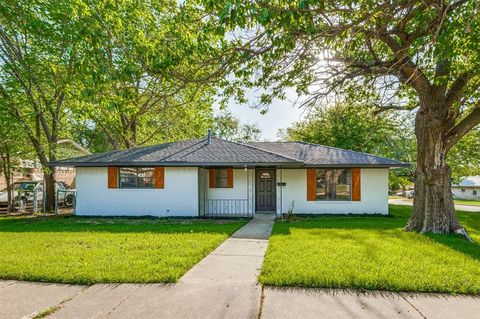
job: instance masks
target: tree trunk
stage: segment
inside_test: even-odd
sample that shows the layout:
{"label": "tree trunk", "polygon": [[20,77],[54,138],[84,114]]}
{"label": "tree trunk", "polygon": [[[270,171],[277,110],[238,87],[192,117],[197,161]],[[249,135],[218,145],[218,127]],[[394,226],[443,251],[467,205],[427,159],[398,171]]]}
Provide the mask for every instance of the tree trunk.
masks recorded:
{"label": "tree trunk", "polygon": [[11,162],[11,158],[9,152],[7,151],[6,155],[5,176],[6,181],[7,197],[7,213],[11,213],[13,206],[13,180],[12,176],[13,174]]}
{"label": "tree trunk", "polygon": [[45,187],[44,191],[45,201],[45,212],[50,212],[48,213],[54,212],[55,208],[55,196],[56,198],[55,189],[55,183],[56,181],[54,172],[53,168],[48,169],[50,170],[45,170],[45,167],[44,170],[44,179],[45,183],[44,187]]}
{"label": "tree trunk", "polygon": [[12,170],[10,154],[8,148],[9,147],[5,147],[4,152],[1,153],[0,156],[2,160],[2,168],[4,175],[6,183],[7,197],[7,213],[11,212],[12,210],[13,198],[12,193],[13,189],[12,185],[13,181],[12,176],[13,173]]}
{"label": "tree trunk", "polygon": [[415,191],[413,213],[405,229],[419,232],[448,233],[464,231],[458,222],[455,211],[451,189],[451,182],[450,169],[446,161],[446,157],[448,150],[445,144],[444,134],[453,124],[449,119],[448,109],[444,108],[442,97],[431,94],[427,99],[423,99],[421,107],[416,116],[415,131],[418,146],[417,155],[417,166],[414,177]]}

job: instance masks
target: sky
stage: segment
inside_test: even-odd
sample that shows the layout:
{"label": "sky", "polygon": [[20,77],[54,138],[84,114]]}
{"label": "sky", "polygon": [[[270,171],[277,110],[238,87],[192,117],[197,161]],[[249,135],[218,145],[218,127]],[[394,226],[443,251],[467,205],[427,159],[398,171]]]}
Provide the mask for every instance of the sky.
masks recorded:
{"label": "sky", "polygon": [[257,124],[261,131],[261,135],[260,140],[271,141],[275,141],[279,139],[277,134],[279,129],[284,129],[290,126],[294,122],[299,121],[303,116],[305,112],[296,105],[294,103],[296,96],[294,92],[287,92],[287,100],[274,100],[268,108],[267,114],[261,114],[260,109],[256,109],[251,107],[257,99],[256,94],[250,91],[247,95],[249,101],[249,105],[245,104],[237,104],[233,101],[229,103],[228,110],[243,123],[253,124]]}

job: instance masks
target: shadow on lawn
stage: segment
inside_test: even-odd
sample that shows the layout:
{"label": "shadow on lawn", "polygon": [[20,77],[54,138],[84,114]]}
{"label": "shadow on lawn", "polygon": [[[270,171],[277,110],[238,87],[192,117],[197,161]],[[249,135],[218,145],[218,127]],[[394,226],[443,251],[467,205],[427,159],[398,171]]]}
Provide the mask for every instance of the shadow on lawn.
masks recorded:
{"label": "shadow on lawn", "polygon": [[174,218],[140,218],[78,217],[74,216],[64,217],[57,216],[51,217],[40,217],[4,218],[0,218],[0,232],[14,232],[18,233],[27,232],[95,232],[118,233],[142,233],[146,232],[155,233],[214,233],[231,234],[248,222],[246,219],[214,219]]}
{"label": "shadow on lawn", "polygon": [[[276,222],[273,233],[276,235],[291,235],[291,229],[317,229],[320,231],[314,235],[320,235],[322,229],[366,230],[379,231],[391,231],[388,236],[395,236],[395,230],[398,230],[398,235],[402,234],[402,230],[407,223],[412,211],[411,207],[404,206],[390,205],[390,216],[330,216],[308,217],[305,218],[299,217],[292,220],[285,220]],[[459,252],[467,255],[477,260],[480,260],[480,213],[458,211],[457,215],[461,224],[465,227],[469,233],[476,241],[475,243],[470,243],[463,237],[459,235],[448,235],[426,234],[418,236],[424,236],[438,243],[446,246]],[[340,236],[346,236],[345,233]]]}

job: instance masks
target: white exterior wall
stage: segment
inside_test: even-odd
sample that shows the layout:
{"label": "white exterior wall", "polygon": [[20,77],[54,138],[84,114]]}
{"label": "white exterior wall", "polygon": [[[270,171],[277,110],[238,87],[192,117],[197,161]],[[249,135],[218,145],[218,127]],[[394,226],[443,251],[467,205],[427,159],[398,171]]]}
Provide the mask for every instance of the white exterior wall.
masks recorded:
{"label": "white exterior wall", "polygon": [[165,189],[108,189],[107,184],[107,167],[78,167],[76,173],[76,187],[77,191],[76,210],[76,215],[90,215],[113,216],[123,215],[128,216],[198,216],[199,207],[198,192],[198,167],[165,167]]}
{"label": "white exterior wall", "polygon": [[361,168],[361,201],[307,201],[307,192],[306,169],[277,169],[277,182],[285,182],[287,186],[277,186],[277,214],[286,213],[292,201],[295,201],[294,213],[303,214],[388,214],[388,169],[379,168],[365,169]]}
{"label": "white exterior wall", "polygon": [[[204,179],[204,186],[206,190],[206,201],[213,201],[218,200],[216,206],[218,211],[222,211],[221,206],[225,207],[225,205],[230,206],[230,210],[234,209],[233,205],[241,205],[241,213],[244,214],[248,213],[253,215],[254,209],[254,183],[255,169],[233,169],[233,188],[209,188],[209,180],[208,169],[205,169]],[[228,204],[228,200],[239,200],[246,201],[246,204],[232,201]],[[208,212],[209,206],[211,211],[213,207],[207,203],[206,209]]]}
{"label": "white exterior wall", "polygon": [[247,171],[243,169],[233,169],[233,188],[208,188],[208,174],[206,174],[207,192],[207,199],[248,199],[247,176]]}
{"label": "white exterior wall", "polygon": [[[452,191],[453,197],[454,199],[475,200],[480,200],[480,187],[452,187]],[[474,195],[474,191],[476,191],[476,195]],[[464,189],[464,192],[462,192],[462,189]]]}

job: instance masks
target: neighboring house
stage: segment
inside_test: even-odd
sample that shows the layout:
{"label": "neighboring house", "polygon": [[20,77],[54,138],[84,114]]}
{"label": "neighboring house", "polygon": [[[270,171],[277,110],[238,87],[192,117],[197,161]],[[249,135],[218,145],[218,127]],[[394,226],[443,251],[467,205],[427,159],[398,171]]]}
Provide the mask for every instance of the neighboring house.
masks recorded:
{"label": "neighboring house", "polygon": [[452,193],[454,199],[475,200],[480,200],[480,176],[470,176],[465,178],[457,185],[452,185]]}
{"label": "neighboring house", "polygon": [[286,213],[293,203],[295,213],[324,214],[388,214],[388,168],[407,166],[405,163],[371,155],[337,148],[299,142],[262,142],[242,144],[208,136],[207,138],[182,141],[80,157],[52,162],[51,166],[74,166],[76,170],[77,205],[76,215],[183,216],[251,216],[258,212]]}

